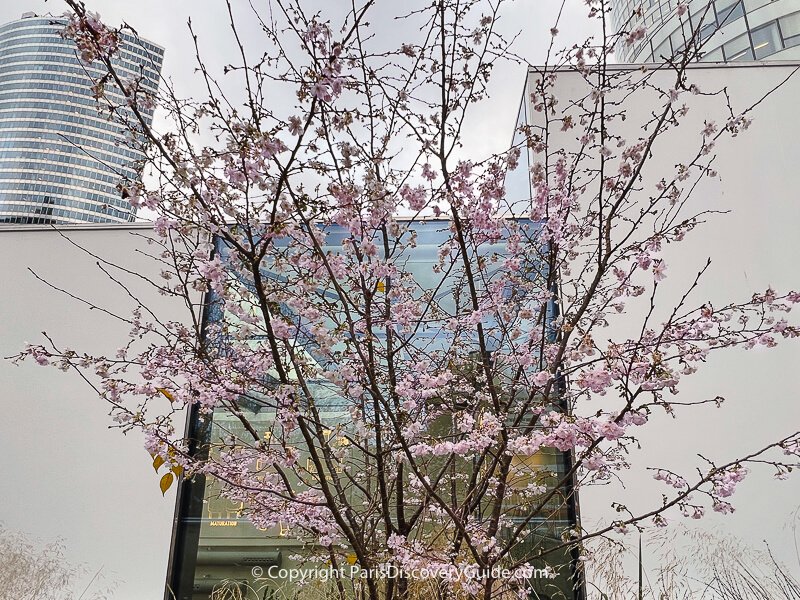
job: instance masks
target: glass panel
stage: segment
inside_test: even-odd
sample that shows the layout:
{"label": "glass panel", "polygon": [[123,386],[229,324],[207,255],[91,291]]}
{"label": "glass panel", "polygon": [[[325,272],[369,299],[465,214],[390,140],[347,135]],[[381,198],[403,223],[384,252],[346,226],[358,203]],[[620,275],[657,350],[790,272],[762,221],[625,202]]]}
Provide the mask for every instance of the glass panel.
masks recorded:
{"label": "glass panel", "polygon": [[671,57],[672,55],[669,39],[667,39],[656,48],[654,54],[655,54],[654,58],[656,61],[660,60],[664,60]]}
{"label": "glass panel", "polygon": [[673,49],[673,53],[676,55],[683,52],[686,44],[684,36],[682,30],[678,30],[670,36],[671,44]]}
{"label": "glass panel", "polygon": [[749,13],[768,4],[774,0],[744,0],[745,12]]}
{"label": "glass panel", "polygon": [[800,45],[800,35],[789,38],[784,39],[784,47],[786,48],[790,48],[795,46]]}
{"label": "glass panel", "polygon": [[760,59],[770,55],[783,48],[777,25],[774,21],[766,25],[753,30],[751,32],[752,41],[756,59]]}
{"label": "glass panel", "polygon": [[723,46],[723,50],[726,61],[749,60],[753,60],[753,53],[750,44],[749,36],[745,34],[736,38]]}
{"label": "glass panel", "polygon": [[779,19],[779,23],[785,46],[786,47],[791,47],[800,44],[800,12],[795,13]]}
{"label": "glass panel", "polygon": [[714,22],[709,24],[705,25],[700,29],[700,33],[699,37],[701,42],[704,41],[713,35],[714,32],[717,31],[718,27]]}
{"label": "glass panel", "polygon": [[519,202],[529,202],[532,194],[531,189],[529,150],[526,143],[526,138],[523,129],[528,122],[527,113],[528,102],[524,96],[521,102],[513,138],[512,145],[520,150],[520,156],[519,163],[516,169],[509,169],[506,174],[505,182],[507,197],[511,206]]}
{"label": "glass panel", "polygon": [[[281,576],[276,567],[295,567],[317,548],[313,539],[301,536],[302,523],[250,521],[247,502],[222,495],[222,486],[210,476],[198,475],[182,483],[179,493],[179,522],[170,578],[175,600],[263,600],[335,596],[301,596],[294,583]],[[546,548],[561,545],[561,533],[573,525],[574,508],[568,488],[560,489],[543,507],[543,518],[529,520],[523,501],[536,490],[522,491],[531,484],[553,487],[570,467],[569,456],[553,449],[543,449],[533,456],[514,456],[511,484],[515,492],[506,505],[512,522],[527,523],[530,535],[513,549],[513,558],[521,560]],[[247,434],[255,432],[266,447],[289,435],[276,419],[275,398],[267,398],[262,392],[247,392],[239,398],[240,413],[253,427],[247,431],[239,419],[217,408],[212,414],[202,416],[194,409],[187,434],[196,455],[219,458],[225,450],[225,439],[247,440]],[[441,294],[434,297],[444,312],[451,314],[457,309],[457,277],[433,271],[442,245],[450,236],[445,222],[433,220],[409,225],[415,233],[416,245],[404,251],[398,261],[422,290],[431,290],[441,283]],[[243,284],[241,311],[225,310],[213,293],[209,296],[205,341],[212,350],[223,352],[228,334],[242,327],[241,315],[248,314],[245,298],[248,281],[241,279],[229,262],[227,249],[219,241],[216,248],[232,279]],[[307,379],[321,420],[342,447],[351,445],[347,434],[352,415],[345,401],[324,377]],[[290,439],[298,468],[289,473],[289,485],[305,489],[360,467],[359,451],[353,450],[331,469],[317,469],[300,434]],[[306,340],[298,321],[298,347],[323,370],[337,367],[310,339]],[[432,319],[430,328],[416,337],[429,336],[425,347],[430,351],[444,346],[448,333]],[[255,478],[276,476],[274,461],[256,454],[248,466]],[[340,253],[347,231],[330,227],[323,249],[333,255]],[[559,588],[556,597],[572,598],[567,570],[562,570],[557,579],[548,581],[548,590]],[[483,246],[487,257],[504,255],[504,240]],[[308,292],[335,303],[339,297],[324,288]],[[294,323],[295,316],[290,307],[282,305],[275,310]],[[562,549],[557,555],[564,564],[572,564],[572,557]],[[520,228],[535,233],[537,224],[520,221]],[[442,418],[442,434],[449,433],[453,421]],[[514,188],[524,198],[530,197],[529,185]],[[527,173],[527,154],[524,149],[519,168]],[[282,273],[264,270],[265,275],[279,281]],[[466,462],[460,466],[465,474],[475,465]],[[252,343],[258,343],[257,326],[252,330]],[[214,327],[223,323],[230,328],[227,333]],[[548,321],[553,318],[555,308],[548,306]],[[532,581],[539,598],[547,597]],[[286,247],[287,255],[303,250]],[[498,326],[490,320],[487,331]],[[520,113],[520,123],[525,123],[524,112]],[[497,536],[508,535],[506,527]],[[275,502],[265,494],[265,502]]]}
{"label": "glass panel", "polygon": [[705,27],[712,23],[715,23],[714,13],[712,9],[707,10],[703,8],[692,14],[690,18],[690,22],[693,32],[700,27]]}
{"label": "glass panel", "polygon": [[635,52],[636,58],[635,62],[645,62],[651,59],[652,55],[652,46],[649,40],[645,39],[635,48]]}
{"label": "glass panel", "polygon": [[717,16],[717,23],[721,26],[727,25],[744,16],[743,6],[741,0],[718,0],[715,4]]}

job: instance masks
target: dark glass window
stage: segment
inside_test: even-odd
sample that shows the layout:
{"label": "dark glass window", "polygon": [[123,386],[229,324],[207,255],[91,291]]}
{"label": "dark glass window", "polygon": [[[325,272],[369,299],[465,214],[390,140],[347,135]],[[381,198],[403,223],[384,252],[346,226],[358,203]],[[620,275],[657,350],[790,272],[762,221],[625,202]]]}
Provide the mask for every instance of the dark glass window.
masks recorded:
{"label": "dark glass window", "polygon": [[800,44],[800,12],[795,13],[779,19],[779,25],[785,47],[789,48]]}
{"label": "dark glass window", "polygon": [[717,21],[720,27],[727,25],[744,16],[744,9],[741,0],[716,0],[715,5]]}
{"label": "dark glass window", "polygon": [[783,46],[778,27],[777,22],[774,21],[761,27],[752,30],[751,35],[754,53],[756,59],[760,59],[770,55],[780,50]]}
{"label": "dark glass window", "polygon": [[723,50],[724,56],[726,61],[730,61],[753,60],[753,52],[750,44],[750,40],[748,34],[743,34],[724,45]]}
{"label": "dark glass window", "polygon": [[710,23],[708,24],[704,25],[700,28],[699,39],[701,43],[710,37],[717,31],[718,27],[715,23]]}
{"label": "dark glass window", "polygon": [[668,38],[658,46],[654,51],[654,61],[661,61],[671,57],[672,55],[672,51],[670,45],[669,38]]}
{"label": "dark glass window", "polygon": [[679,29],[672,34],[671,33],[670,39],[674,54],[676,55],[681,54],[684,50],[686,46],[686,39],[684,33],[682,29]]}
{"label": "dark glass window", "polygon": [[[258,529],[248,518],[248,507],[240,501],[233,501],[220,494],[221,487],[212,477],[199,474],[182,482],[178,497],[179,511],[169,584],[176,600],[207,600],[215,598],[273,598],[276,589],[281,589],[280,598],[302,598],[289,581],[275,577],[254,580],[254,564],[266,575],[273,566],[291,567],[297,564],[297,557],[314,548],[313,539],[302,541],[288,523],[278,522]],[[429,290],[444,282],[437,300],[446,312],[457,311],[453,283],[432,270],[441,245],[450,235],[443,223],[433,220],[414,224],[416,243],[402,263],[422,290]],[[528,516],[521,502],[521,491],[545,472],[554,474],[545,483],[554,485],[569,468],[569,456],[554,450],[544,450],[532,456],[514,457],[510,482],[514,491],[508,502],[508,519],[520,522]],[[220,409],[202,417],[194,408],[187,435],[192,442],[192,451],[201,456],[216,456],[222,447],[221,441],[231,436],[247,439],[242,422]],[[574,524],[574,510],[561,495],[544,506],[551,516],[543,521],[531,521],[529,537],[513,550],[515,559],[522,560],[550,544],[559,545],[561,532]],[[308,380],[319,403],[319,418],[333,431],[345,431],[350,417],[346,404],[323,378]],[[244,394],[240,402],[242,412],[267,444],[280,429],[273,406],[257,394]],[[237,322],[211,293],[208,299],[207,324],[223,321]],[[295,445],[308,480],[313,484],[314,478],[335,476],[318,473],[299,436]],[[548,597],[567,598],[574,597],[565,575],[549,584]],[[346,232],[332,227],[326,240],[326,251],[339,252]],[[429,334],[431,349],[447,344],[447,335],[433,320]],[[212,348],[225,347],[224,334],[207,332],[205,342]],[[256,458],[251,468],[261,476],[269,476],[271,465]],[[218,241],[217,250],[223,262],[227,261],[227,248]],[[346,458],[342,469],[358,465],[357,452],[355,460]],[[504,253],[504,242],[491,245],[492,252]],[[304,349],[316,359],[314,345],[310,342]],[[320,364],[325,366],[327,359],[320,355]],[[537,590],[537,597],[544,597],[544,590]],[[316,290],[322,296],[329,296],[325,290]],[[571,556],[564,555],[564,561],[572,561]],[[343,445],[351,443],[344,438]]]}

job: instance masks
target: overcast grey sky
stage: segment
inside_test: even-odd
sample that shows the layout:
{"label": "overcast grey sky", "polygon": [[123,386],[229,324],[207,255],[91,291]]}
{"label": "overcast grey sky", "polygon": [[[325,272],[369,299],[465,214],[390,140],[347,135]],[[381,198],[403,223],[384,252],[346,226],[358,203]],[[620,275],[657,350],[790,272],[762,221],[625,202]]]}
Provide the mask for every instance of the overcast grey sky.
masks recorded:
{"label": "overcast grey sky", "polygon": [[[236,60],[236,51],[228,24],[227,9],[223,0],[86,0],[86,7],[99,13],[108,24],[116,25],[124,21],[132,26],[144,37],[166,48],[163,76],[173,79],[178,95],[198,97],[204,89],[200,80],[194,73],[194,49],[186,25],[190,16],[208,62],[218,67]],[[502,150],[510,144],[514,123],[521,97],[525,74],[525,66],[509,64],[497,66],[490,82],[491,100],[474,111],[463,139],[466,152],[480,154]],[[533,64],[540,64],[545,60],[550,38],[549,31],[557,16],[562,0],[508,0],[501,13],[499,30],[510,37],[522,31],[515,46],[516,53]],[[587,8],[582,0],[567,0],[559,27],[558,46],[581,41],[591,34],[594,23],[587,18]],[[0,3],[0,23],[18,19],[24,11],[60,14],[67,8],[63,0],[15,0]],[[248,0],[233,0],[234,12],[241,17],[243,42],[253,54],[258,54],[263,38],[253,26]],[[303,5],[341,7],[350,6],[350,0],[306,1]],[[392,22],[382,23],[377,10],[371,22],[375,33],[389,32],[393,26]],[[252,3],[258,7],[267,6],[267,0],[256,0]]]}

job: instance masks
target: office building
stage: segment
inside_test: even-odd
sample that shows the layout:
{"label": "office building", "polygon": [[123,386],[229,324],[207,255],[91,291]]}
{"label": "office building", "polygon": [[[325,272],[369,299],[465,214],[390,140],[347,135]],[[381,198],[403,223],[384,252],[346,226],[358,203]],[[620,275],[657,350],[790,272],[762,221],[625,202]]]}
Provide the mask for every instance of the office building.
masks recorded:
{"label": "office building", "polygon": [[[250,520],[246,503],[228,500],[221,494],[222,486],[211,477],[198,475],[181,483],[166,599],[203,600],[218,598],[299,598],[299,583],[280,574],[283,569],[310,568],[307,558],[321,551],[315,539],[301,533],[299,524],[278,523],[275,527],[258,528]],[[530,503],[524,500],[524,487],[533,483],[555,486],[569,470],[570,455],[548,447],[532,456],[514,456],[512,469],[526,475],[513,480],[506,514],[513,523],[526,523],[528,536],[512,550],[512,556],[519,561],[539,553],[544,548],[561,546],[563,533],[575,526],[577,510],[570,484],[562,487],[541,509],[536,518],[528,520]],[[436,303],[446,311],[456,312],[457,276],[443,276],[434,269],[441,246],[451,237],[447,220],[430,219],[406,224],[415,242],[395,259],[423,290],[437,290]],[[317,414],[331,431],[344,427],[352,435],[346,424],[352,422],[353,399],[340,396],[339,389],[320,374],[337,367],[300,328],[297,344],[317,368],[305,383],[314,395]],[[247,441],[249,433],[238,417],[225,408],[215,409],[211,418],[193,406],[186,437],[196,441],[198,452],[212,452],[231,436]],[[573,589],[574,558],[568,550],[558,549],[544,561],[534,561],[535,568],[553,567],[559,574],[551,580],[530,580],[538,598],[578,599],[584,597]],[[273,398],[263,399],[262,391],[241,397],[238,403],[249,424],[269,441],[278,424]],[[424,342],[426,354],[446,351],[453,342],[452,334],[434,317],[412,337],[418,343]],[[227,324],[225,331],[235,331],[242,323],[212,291],[207,300],[206,331],[218,331],[221,321]],[[316,470],[301,436],[294,435],[292,443],[300,449],[298,470],[307,474],[299,481],[298,490],[315,486]],[[325,253],[341,253],[351,235],[345,227],[325,226]],[[306,582],[314,598],[334,591],[332,580]],[[206,339],[208,347],[225,354],[226,334],[217,334]],[[505,241],[480,246],[487,256],[504,254]],[[516,222],[525,237],[540,226],[527,220]],[[363,464],[359,458],[340,463],[340,467],[356,473]],[[218,239],[215,251],[227,265],[229,249]],[[387,342],[381,326],[370,330],[382,347]],[[255,473],[266,474],[271,465],[256,461]],[[300,318],[282,305],[283,317],[294,320]],[[265,270],[265,278],[280,280],[283,275]],[[473,466],[472,458],[457,464],[466,471]],[[335,301],[335,293],[319,289],[317,293]],[[231,273],[246,290],[253,285]],[[548,318],[553,319],[555,303],[548,303]],[[253,335],[252,343],[263,343],[264,335]],[[254,568],[263,576],[254,578]]]}
{"label": "office building", "polygon": [[646,30],[645,37],[630,45],[620,39],[615,49],[615,57],[621,63],[659,63],[683,50],[692,38],[693,32],[697,32],[697,42],[702,45],[700,61],[723,62],[765,60],[800,60],[800,0],[692,0],[683,14],[679,15],[678,0],[612,0],[611,20],[615,31],[631,31],[643,25]]}
{"label": "office building", "polygon": [[[0,223],[37,224],[65,224],[85,222],[125,222],[133,220],[134,212],[120,189],[121,182],[140,179],[143,154],[137,146],[142,139],[131,140],[119,119],[134,119],[117,87],[110,81],[105,82],[105,93],[112,102],[121,106],[117,115],[111,117],[103,100],[96,100],[92,86],[105,75],[102,63],[86,64],[79,59],[73,41],[59,35],[66,23],[64,19],[27,13],[19,20],[0,26]],[[112,62],[123,80],[140,79],[140,90],[151,94],[157,92],[164,51],[154,44],[123,31]],[[152,119],[152,109],[143,107],[142,112],[148,124]]]}

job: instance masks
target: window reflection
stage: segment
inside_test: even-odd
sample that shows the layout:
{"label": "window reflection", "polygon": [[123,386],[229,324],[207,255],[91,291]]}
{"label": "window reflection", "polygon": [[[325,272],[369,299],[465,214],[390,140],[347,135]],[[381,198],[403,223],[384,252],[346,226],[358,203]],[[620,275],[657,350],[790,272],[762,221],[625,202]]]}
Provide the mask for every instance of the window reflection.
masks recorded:
{"label": "window reflection", "polygon": [[718,25],[721,27],[727,25],[744,16],[744,9],[741,0],[716,0],[715,5],[717,20]]}
{"label": "window reflection", "polygon": [[[277,597],[294,599],[297,585],[278,577],[253,580],[254,567],[266,572],[270,566],[286,567],[299,566],[298,558],[315,550],[315,539],[299,539],[290,532],[289,523],[278,522],[259,527],[250,520],[247,504],[221,496],[219,484],[211,478],[197,477],[180,485],[178,519],[169,585],[177,600],[214,600],[233,597],[249,600]],[[568,467],[569,457],[556,450],[544,449],[534,456],[513,456],[511,484],[514,491],[503,509],[514,524],[529,532],[511,553],[516,557],[530,556],[544,547],[561,545],[561,532],[570,526],[574,509],[567,489],[557,489],[546,501],[538,519],[530,519],[531,511],[561,482]],[[441,279],[433,270],[440,246],[449,236],[445,222],[432,220],[413,224],[417,242],[414,248],[405,250],[402,260],[405,269],[412,274],[421,291],[434,288]],[[197,441],[196,453],[218,458],[223,441],[230,438],[253,439],[240,420],[217,409],[209,419],[196,416],[191,420],[188,435]],[[342,446],[350,445],[343,434],[351,426],[352,418],[346,406],[326,381],[309,380],[327,436],[338,436]],[[244,414],[265,443],[279,438],[274,410],[253,394],[241,399]],[[302,467],[294,477],[303,478],[308,486],[333,476],[333,472],[319,472],[298,434],[297,440],[290,438]],[[544,585],[563,590],[557,597],[572,597],[569,570],[563,569],[557,579],[538,583],[544,595]],[[446,343],[444,335],[433,326],[419,333],[432,351]],[[332,228],[328,231],[326,251],[338,253],[346,233]],[[444,311],[456,311],[451,282],[436,299]],[[269,476],[272,467],[255,457],[250,468],[256,477]],[[454,424],[445,415],[433,428],[449,436]],[[211,319],[235,323],[239,317],[210,310]],[[459,461],[459,472],[468,473],[477,467],[469,459]],[[504,252],[504,243],[486,245],[486,255]],[[569,564],[573,558],[563,551],[550,562]],[[312,344],[301,346],[313,358],[317,357]],[[347,462],[332,467],[338,474],[349,467]],[[218,244],[218,251],[224,259],[225,249]],[[510,535],[510,530],[504,530],[500,535]],[[300,482],[292,478],[292,486]]]}
{"label": "window reflection", "polygon": [[726,60],[728,61],[753,60],[753,54],[748,34],[743,34],[723,46],[723,52]]}
{"label": "window reflection", "polygon": [[782,45],[778,29],[777,22],[773,22],[763,26],[752,30],[751,35],[754,53],[756,59],[760,59],[772,54],[781,48]]}

